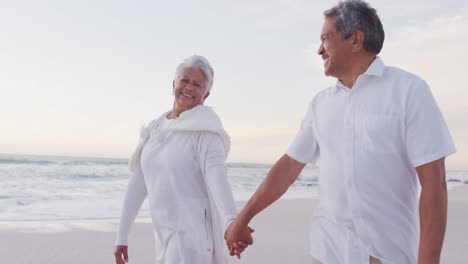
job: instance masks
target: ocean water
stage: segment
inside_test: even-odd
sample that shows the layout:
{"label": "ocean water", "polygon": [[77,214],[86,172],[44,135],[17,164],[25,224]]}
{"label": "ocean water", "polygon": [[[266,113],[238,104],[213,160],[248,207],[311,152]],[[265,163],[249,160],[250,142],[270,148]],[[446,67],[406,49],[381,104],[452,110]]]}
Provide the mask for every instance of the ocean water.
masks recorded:
{"label": "ocean water", "polygon": [[[0,155],[0,221],[61,220],[110,219],[119,219],[122,203],[128,180],[130,176],[127,165],[127,160],[121,159],[64,157],[48,156]],[[236,201],[246,200],[251,196],[269,171],[271,165],[239,163],[228,163],[228,179],[233,191]],[[306,166],[298,179],[290,188],[283,198],[308,198],[317,196],[317,183],[319,168]],[[449,189],[468,182],[468,171],[449,171],[447,177]],[[140,218],[149,217],[146,201],[139,213]]]}
{"label": "ocean water", "polygon": [[[0,157],[0,221],[35,220],[68,220],[91,219],[115,219],[119,218],[124,195],[130,175],[126,159],[89,158],[45,156],[1,155]],[[236,201],[246,200],[251,196],[268,172],[271,165],[234,163],[227,164],[229,181]],[[318,169],[308,166],[284,198],[307,197],[314,197],[316,193]],[[149,213],[145,202],[138,217],[148,217]]]}

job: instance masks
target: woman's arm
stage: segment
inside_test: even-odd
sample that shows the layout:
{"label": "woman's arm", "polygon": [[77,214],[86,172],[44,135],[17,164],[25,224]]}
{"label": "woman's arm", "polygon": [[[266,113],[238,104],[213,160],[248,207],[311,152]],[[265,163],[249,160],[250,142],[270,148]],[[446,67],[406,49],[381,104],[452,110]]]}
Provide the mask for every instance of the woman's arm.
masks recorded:
{"label": "woman's arm", "polygon": [[227,177],[227,170],[225,164],[226,156],[222,140],[218,135],[211,133],[203,133],[200,139],[199,154],[199,161],[205,177],[205,183],[208,191],[221,215],[224,230],[231,221],[235,219],[237,213],[235,204],[231,189]]}
{"label": "woman's arm", "polygon": [[137,169],[134,173],[130,179],[128,185],[126,194],[124,200],[118,233],[117,232],[116,246],[114,252],[115,258],[117,264],[123,264],[128,261],[128,254],[127,250],[128,240],[128,235],[130,228],[134,221],[138,213],[147,194],[147,191],[143,176],[141,169]]}

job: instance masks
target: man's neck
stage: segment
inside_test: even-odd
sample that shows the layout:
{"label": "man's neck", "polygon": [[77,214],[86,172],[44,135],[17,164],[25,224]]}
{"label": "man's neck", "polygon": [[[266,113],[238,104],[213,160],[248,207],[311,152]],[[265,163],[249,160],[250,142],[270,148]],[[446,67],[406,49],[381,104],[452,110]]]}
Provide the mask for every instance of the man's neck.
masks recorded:
{"label": "man's neck", "polygon": [[367,55],[362,55],[361,57],[351,59],[353,60],[348,74],[341,78],[338,79],[349,88],[352,89],[356,82],[359,76],[366,72],[369,67],[376,58],[376,54],[365,54]]}

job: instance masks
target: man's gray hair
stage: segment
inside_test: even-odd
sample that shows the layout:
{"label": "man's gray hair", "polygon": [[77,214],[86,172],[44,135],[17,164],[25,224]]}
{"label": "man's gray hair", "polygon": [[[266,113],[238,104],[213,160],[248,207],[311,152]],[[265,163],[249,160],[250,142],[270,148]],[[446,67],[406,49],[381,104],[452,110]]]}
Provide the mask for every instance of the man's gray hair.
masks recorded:
{"label": "man's gray hair", "polygon": [[183,62],[182,62],[177,66],[175,74],[174,79],[175,80],[179,77],[186,68],[191,68],[191,67],[200,69],[203,73],[205,77],[205,86],[206,92],[210,92],[213,84],[214,72],[214,71],[211,65],[207,59],[202,56],[198,55],[192,55],[192,56],[185,58]]}
{"label": "man's gray hair", "polygon": [[347,0],[340,2],[334,7],[325,11],[324,13],[325,17],[336,17],[336,29],[341,35],[343,39],[349,38],[352,34],[358,30],[362,31],[364,34],[364,39],[363,46],[367,51],[378,54],[382,48],[385,36],[382,24],[377,14],[377,11],[364,1],[360,0]]}

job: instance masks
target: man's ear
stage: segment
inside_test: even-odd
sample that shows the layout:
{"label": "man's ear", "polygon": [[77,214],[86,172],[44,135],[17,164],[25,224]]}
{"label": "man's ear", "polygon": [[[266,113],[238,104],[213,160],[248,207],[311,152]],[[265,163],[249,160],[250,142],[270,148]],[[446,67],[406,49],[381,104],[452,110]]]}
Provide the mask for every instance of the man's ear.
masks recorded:
{"label": "man's ear", "polygon": [[364,38],[364,34],[361,30],[357,30],[351,35],[352,43],[353,48],[352,49],[353,52],[357,52],[361,50],[363,47]]}

